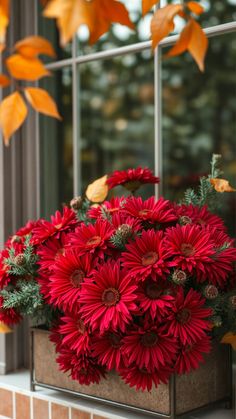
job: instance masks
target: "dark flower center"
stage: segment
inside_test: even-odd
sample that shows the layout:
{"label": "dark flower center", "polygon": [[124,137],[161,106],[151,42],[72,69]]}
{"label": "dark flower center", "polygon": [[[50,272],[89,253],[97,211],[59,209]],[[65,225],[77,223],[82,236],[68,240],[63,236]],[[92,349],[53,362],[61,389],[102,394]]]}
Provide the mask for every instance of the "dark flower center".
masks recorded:
{"label": "dark flower center", "polygon": [[85,274],[81,269],[77,269],[71,274],[70,279],[71,284],[76,288],[80,288],[82,283],[85,276]]}
{"label": "dark flower center", "polygon": [[163,289],[163,287],[162,287],[153,281],[148,281],[146,284],[145,288],[145,292],[146,296],[153,300],[158,299],[162,293]]}
{"label": "dark flower center", "polygon": [[144,266],[153,265],[158,259],[158,254],[156,252],[150,251],[151,252],[147,252],[144,256],[143,254],[142,261],[142,265]]}
{"label": "dark flower center", "polygon": [[206,224],[206,221],[200,218],[197,220],[197,223],[203,226],[207,225]]}
{"label": "dark flower center", "polygon": [[84,334],[86,332],[86,328],[84,323],[83,320],[79,319],[76,324],[77,326],[78,331],[82,334]]}
{"label": "dark flower center", "polygon": [[104,291],[102,295],[102,300],[105,305],[106,306],[108,307],[116,305],[119,302],[120,298],[120,294],[118,290],[114,288],[109,288],[105,290]]}
{"label": "dark flower center", "polygon": [[102,240],[100,236],[94,236],[92,237],[88,240],[86,244],[88,246],[92,246],[90,247],[94,246],[99,245],[101,241]]}
{"label": "dark flower center", "polygon": [[83,367],[83,368],[80,369],[79,372],[82,376],[83,375],[87,376],[88,372],[88,370],[87,369]]}
{"label": "dark flower center", "polygon": [[186,324],[190,319],[191,318],[191,314],[190,310],[189,310],[185,308],[183,309],[177,313],[176,318],[177,321],[182,324]]}
{"label": "dark flower center", "polygon": [[141,182],[137,181],[139,180],[135,180],[133,181],[127,181],[121,184],[126,188],[126,189],[132,192],[134,192],[141,186]]}
{"label": "dark flower center", "polygon": [[143,217],[141,216],[147,217],[145,216],[150,216],[152,212],[151,210],[145,209],[140,211],[139,211],[138,215],[139,213],[139,216]]}
{"label": "dark flower center", "polygon": [[140,373],[145,374],[150,374],[150,373],[147,369],[146,367],[142,367],[144,368],[139,368]]}
{"label": "dark flower center", "polygon": [[156,333],[154,332],[148,332],[143,335],[142,335],[141,339],[142,345],[146,347],[150,347],[155,346],[158,340],[158,337]]}
{"label": "dark flower center", "polygon": [[195,254],[195,249],[191,244],[187,243],[183,243],[182,245],[181,243],[181,251],[183,255],[187,257],[191,256]]}
{"label": "dark flower center", "polygon": [[113,348],[117,349],[121,347],[121,337],[118,335],[114,333],[109,333],[109,337],[108,335],[109,341],[110,343]]}

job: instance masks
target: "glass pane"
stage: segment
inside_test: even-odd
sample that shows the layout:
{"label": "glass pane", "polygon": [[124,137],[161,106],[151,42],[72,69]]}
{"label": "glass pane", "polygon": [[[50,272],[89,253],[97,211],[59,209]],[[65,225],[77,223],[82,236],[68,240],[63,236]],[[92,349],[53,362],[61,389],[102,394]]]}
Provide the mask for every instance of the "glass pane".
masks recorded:
{"label": "glass pane", "polygon": [[[63,48],[61,48],[59,42],[59,33],[56,26],[56,22],[55,19],[51,19],[43,17],[42,14],[42,7],[40,6],[40,2],[37,3],[39,3],[38,20],[38,33],[39,35],[44,37],[49,41],[51,42],[56,52],[56,59],[59,60],[65,59],[67,58],[71,58],[72,54],[72,45],[73,44],[69,43]],[[48,56],[43,56],[43,61],[47,63],[52,62],[52,58],[46,57]]]}
{"label": "glass pane", "polygon": [[[205,73],[201,74],[188,54],[163,62],[163,163],[164,171],[163,175],[164,195],[170,198],[181,198],[184,190],[195,183],[198,176],[209,173],[209,164],[212,153],[222,154],[225,173],[223,174],[236,188],[236,77],[236,33],[212,38],[210,42],[210,46],[207,57]],[[224,194],[222,209],[224,217],[233,231],[235,227],[235,215],[236,205],[235,194]]]}
{"label": "glass pane", "polygon": [[151,12],[142,19],[142,15],[141,0],[134,0],[130,1],[124,0],[119,1],[124,4],[129,12],[130,18],[135,25],[135,30],[132,30],[125,26],[117,24],[113,24],[109,32],[100,38],[100,39],[95,45],[91,46],[88,44],[89,33],[86,26],[81,27],[77,34],[78,44],[78,54],[86,54],[97,51],[102,51],[130,44],[148,40],[150,33],[150,28]]}
{"label": "glass pane", "polygon": [[[121,170],[140,165],[149,167],[153,169],[154,163],[154,108],[153,69],[153,57],[148,52],[140,54],[123,56],[112,60],[99,61],[85,65],[80,66],[80,83],[81,89],[79,93],[81,104],[81,141],[80,139],[83,189],[93,179],[116,170]],[[153,187],[144,189],[148,194],[153,193]]]}
{"label": "glass pane", "polygon": [[45,79],[39,85],[46,89],[56,101],[59,111],[63,118],[62,122],[46,116],[40,116],[40,136],[41,158],[41,215],[47,217],[63,204],[69,202],[73,195],[73,156],[72,133],[72,76],[70,68],[63,68],[63,70],[55,72],[53,77]]}

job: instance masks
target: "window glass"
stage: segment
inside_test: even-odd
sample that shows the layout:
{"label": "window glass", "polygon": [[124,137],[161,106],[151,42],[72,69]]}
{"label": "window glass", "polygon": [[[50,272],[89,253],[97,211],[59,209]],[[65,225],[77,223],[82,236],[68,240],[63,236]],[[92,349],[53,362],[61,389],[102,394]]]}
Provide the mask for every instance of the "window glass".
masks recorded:
{"label": "window glass", "polygon": [[[100,61],[80,66],[79,70],[80,84],[79,96],[81,111],[81,122],[79,142],[82,174],[82,189],[93,179],[115,170],[121,170],[140,165],[154,167],[154,91],[153,58],[149,52],[144,52],[140,54],[127,55],[111,60]],[[145,188],[148,193],[153,193],[152,186],[149,191]]]}
{"label": "window glass", "polygon": [[72,76],[70,68],[65,67],[63,70],[54,72],[53,77],[48,78],[40,83],[41,87],[46,89],[52,96],[56,102],[63,120],[61,121],[45,116],[40,116],[40,136],[41,158],[41,190],[42,216],[47,217],[62,205],[69,202],[73,195],[73,157],[72,134]]}
{"label": "window glass", "polygon": [[[163,182],[165,195],[170,198],[180,198],[186,188],[193,184],[197,184],[198,176],[209,173],[209,165],[212,153],[222,154],[225,173],[223,174],[236,188],[236,51],[236,34],[229,34],[210,39],[210,46],[206,61],[206,69],[204,73],[199,72],[196,65],[188,54],[164,61],[162,74],[163,80],[162,96],[163,100]],[[222,195],[222,212],[230,228],[235,229],[235,194],[226,194]]]}

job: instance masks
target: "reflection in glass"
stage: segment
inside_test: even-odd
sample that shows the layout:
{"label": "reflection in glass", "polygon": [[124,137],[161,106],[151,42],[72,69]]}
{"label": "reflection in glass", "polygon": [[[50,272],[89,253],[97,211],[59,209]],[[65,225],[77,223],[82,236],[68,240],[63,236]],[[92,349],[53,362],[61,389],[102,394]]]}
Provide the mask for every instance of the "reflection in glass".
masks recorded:
{"label": "reflection in glass", "polygon": [[42,216],[47,217],[63,204],[68,203],[73,196],[73,157],[72,134],[72,76],[70,68],[65,67],[62,71],[58,71],[54,73],[53,77],[45,79],[40,83],[41,87],[46,89],[52,96],[58,105],[59,111],[64,120],[60,121],[44,116],[40,116],[40,138],[41,160],[41,208]]}
{"label": "reflection in glass", "polygon": [[[153,152],[154,148],[154,117],[153,58],[145,52],[141,54],[124,56],[111,60],[99,61],[85,65],[79,67],[80,85],[79,97],[81,109],[80,147],[81,153],[82,183],[82,190],[93,179],[116,170],[121,170],[140,165],[153,168],[154,164]],[[148,193],[154,193],[152,188],[144,188]]]}
{"label": "reflection in glass", "polygon": [[[212,153],[222,154],[225,172],[224,177],[229,179],[232,185],[236,186],[236,77],[236,33],[212,38],[207,56],[205,73],[201,74],[188,55],[181,56],[174,59],[164,61],[163,66],[163,164],[164,171],[163,176],[165,196],[172,198],[181,198],[184,190],[192,184],[197,182],[198,176],[209,173],[209,164]],[[235,227],[235,194],[224,194],[222,209],[225,218],[232,231]]]}

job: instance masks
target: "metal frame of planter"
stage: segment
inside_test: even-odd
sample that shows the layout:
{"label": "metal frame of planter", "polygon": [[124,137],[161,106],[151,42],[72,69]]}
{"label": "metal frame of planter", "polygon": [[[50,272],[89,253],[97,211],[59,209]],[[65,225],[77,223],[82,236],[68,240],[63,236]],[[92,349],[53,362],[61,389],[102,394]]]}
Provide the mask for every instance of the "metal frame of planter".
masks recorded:
{"label": "metal frame of planter", "polygon": [[[189,414],[199,411],[205,410],[215,406],[219,406],[223,404],[226,408],[231,408],[233,396],[232,398],[233,384],[231,387],[231,393],[230,397],[226,397],[222,399],[191,410],[185,413],[181,414],[177,414],[176,391],[176,376],[173,374],[170,379],[169,383],[170,405],[170,413],[168,414],[161,413],[139,407],[134,406],[110,400],[100,397],[86,394],[49,384],[46,384],[36,380],[35,378],[34,359],[34,330],[36,329],[31,329],[30,334],[30,379],[31,391],[36,391],[36,386],[62,392],[68,395],[77,396],[84,400],[89,400],[94,402],[98,402],[103,405],[114,407],[121,408],[128,412],[131,412],[161,419],[168,419],[189,418]],[[230,379],[232,384],[233,377],[232,376],[232,369],[230,369]],[[229,361],[233,360],[231,354],[229,357]]]}

